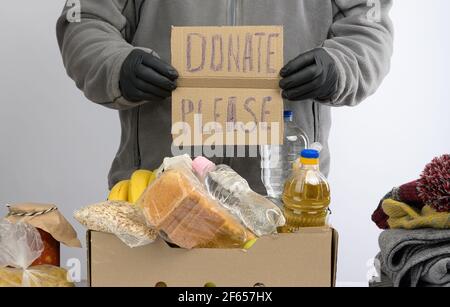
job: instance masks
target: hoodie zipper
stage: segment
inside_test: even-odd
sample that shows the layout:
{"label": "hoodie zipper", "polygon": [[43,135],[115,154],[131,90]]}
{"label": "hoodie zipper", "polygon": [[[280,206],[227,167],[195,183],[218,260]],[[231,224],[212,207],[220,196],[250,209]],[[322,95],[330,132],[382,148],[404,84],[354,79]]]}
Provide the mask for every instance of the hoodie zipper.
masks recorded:
{"label": "hoodie zipper", "polygon": [[[239,10],[240,0],[228,0],[228,8],[227,21],[228,25],[233,26],[235,26],[239,24],[238,20]],[[223,158],[221,163],[224,164],[229,165],[231,168],[233,160],[231,157],[227,157],[226,155],[227,151],[225,146],[224,151],[224,153],[225,157]]]}
{"label": "hoodie zipper", "polygon": [[141,106],[137,107],[135,111],[135,121],[134,121],[136,126],[135,131],[135,139],[134,158],[134,163],[136,168],[140,168],[141,164],[140,146],[139,139],[139,134],[140,116],[140,112]]}
{"label": "hoodie zipper", "polygon": [[237,25],[237,11],[238,9],[237,4],[237,0],[228,0],[228,21],[227,21],[229,25],[233,26]]}
{"label": "hoodie zipper", "polygon": [[318,121],[319,123],[318,115],[319,111],[317,107],[317,103],[314,101],[313,100],[312,105],[313,118],[314,136],[314,142],[319,142],[319,132]]}

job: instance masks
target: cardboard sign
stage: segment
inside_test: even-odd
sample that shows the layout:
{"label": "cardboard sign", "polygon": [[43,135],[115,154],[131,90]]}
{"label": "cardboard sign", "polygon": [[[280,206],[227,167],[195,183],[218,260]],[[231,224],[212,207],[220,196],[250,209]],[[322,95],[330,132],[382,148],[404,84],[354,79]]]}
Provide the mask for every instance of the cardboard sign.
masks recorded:
{"label": "cardboard sign", "polygon": [[283,65],[283,28],[279,26],[252,26],[248,27],[173,27],[172,32],[172,65],[179,71],[178,89],[172,93],[172,131],[175,146],[224,145],[251,145],[280,144],[283,138],[282,123],[283,101],[279,87],[279,72]]}

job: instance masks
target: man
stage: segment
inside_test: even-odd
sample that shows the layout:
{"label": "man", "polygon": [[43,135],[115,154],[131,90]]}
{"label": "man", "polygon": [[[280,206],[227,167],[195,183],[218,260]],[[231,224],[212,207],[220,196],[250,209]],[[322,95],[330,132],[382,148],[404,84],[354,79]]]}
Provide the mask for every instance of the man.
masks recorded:
{"label": "man", "polygon": [[[393,0],[146,0],[81,0],[79,8],[81,12],[81,22],[71,22],[67,18],[67,12],[77,8],[66,7],[57,25],[57,35],[64,63],[69,75],[91,101],[119,111],[122,129],[120,148],[113,163],[109,177],[109,187],[126,178],[136,169],[154,169],[159,166],[163,158],[171,155],[171,93],[176,87],[177,72],[170,65],[170,36],[171,26],[257,25],[284,25],[285,59],[290,62],[280,71],[285,108],[295,111],[295,121],[308,135],[311,140],[322,143],[325,147],[322,153],[321,166],[324,173],[328,174],[330,157],[327,144],[331,123],[331,107],[356,105],[375,92],[389,69],[393,40],[392,25],[388,15]],[[260,178],[260,162],[258,158],[217,158],[217,162],[227,163],[246,178],[254,189],[261,193],[265,191]]]}

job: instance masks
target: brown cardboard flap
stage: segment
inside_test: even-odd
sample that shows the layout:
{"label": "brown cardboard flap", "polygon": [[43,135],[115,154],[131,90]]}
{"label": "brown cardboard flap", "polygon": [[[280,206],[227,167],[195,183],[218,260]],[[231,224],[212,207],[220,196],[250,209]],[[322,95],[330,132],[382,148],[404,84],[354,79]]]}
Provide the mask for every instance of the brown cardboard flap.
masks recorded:
{"label": "brown cardboard flap", "polygon": [[257,78],[253,79],[241,78],[230,79],[228,78],[220,79],[201,77],[193,77],[191,78],[183,78],[177,80],[177,84],[179,88],[199,88],[197,87],[206,88],[223,88],[228,89],[232,88],[241,89],[247,89],[251,90],[258,89],[273,89],[280,93],[279,83],[279,79],[273,79]]}
{"label": "brown cardboard flap", "polygon": [[[227,145],[252,145],[281,144],[283,140],[283,129],[282,125],[283,101],[279,87],[279,72],[283,65],[283,26],[246,26],[244,27],[172,27],[172,64],[179,72],[178,88],[173,92],[172,103],[172,117],[174,142],[174,146]],[[198,123],[197,117],[201,117],[201,123],[214,123],[224,130],[228,127],[234,137],[227,137],[222,133],[218,133]],[[238,129],[242,126],[258,128]],[[258,129],[261,125],[272,129]],[[276,133],[271,132],[277,127]]]}
{"label": "brown cardboard flap", "polygon": [[332,247],[337,245],[337,232],[329,228],[304,229],[299,233],[260,238],[249,251],[235,250],[205,249],[187,250],[169,247],[164,241],[158,240],[153,244],[140,248],[130,249],[114,236],[109,234],[92,232],[88,246],[90,250],[90,273],[92,286],[146,286],[153,287],[159,282],[163,282],[170,286],[202,286],[210,281],[218,286],[245,287],[261,283],[267,286],[307,286],[328,287],[334,284],[336,265],[336,252]]}

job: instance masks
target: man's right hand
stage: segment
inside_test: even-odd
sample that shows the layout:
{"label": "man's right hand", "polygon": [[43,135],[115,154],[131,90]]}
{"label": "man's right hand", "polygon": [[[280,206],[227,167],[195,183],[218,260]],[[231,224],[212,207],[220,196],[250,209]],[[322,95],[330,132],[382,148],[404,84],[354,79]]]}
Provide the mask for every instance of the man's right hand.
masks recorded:
{"label": "man's right hand", "polygon": [[120,74],[120,87],[123,97],[127,100],[132,102],[151,101],[160,101],[171,96],[172,91],[176,89],[176,79],[179,77],[177,71],[170,65],[161,60],[152,54],[139,49],[134,49],[128,56],[123,63]]}

